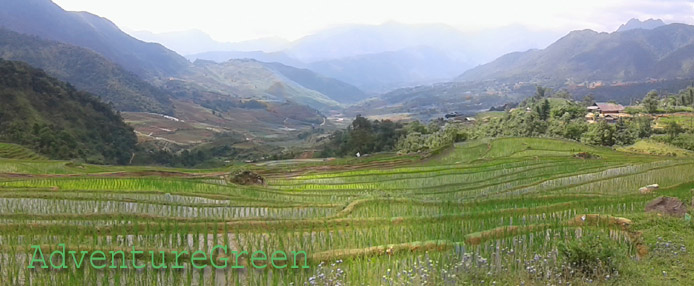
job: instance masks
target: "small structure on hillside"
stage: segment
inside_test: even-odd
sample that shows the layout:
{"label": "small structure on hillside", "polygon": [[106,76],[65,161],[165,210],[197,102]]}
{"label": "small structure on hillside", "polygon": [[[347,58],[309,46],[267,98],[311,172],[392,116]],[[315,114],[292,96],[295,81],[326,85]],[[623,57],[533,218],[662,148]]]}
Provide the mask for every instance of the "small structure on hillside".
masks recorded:
{"label": "small structure on hillside", "polygon": [[625,107],[620,104],[610,103],[603,103],[597,102],[592,105],[588,107],[588,110],[593,113],[598,113],[603,116],[619,114],[623,113],[625,109]]}
{"label": "small structure on hillside", "polygon": [[630,117],[629,114],[624,113],[625,107],[620,104],[612,103],[601,103],[597,102],[587,108],[589,112],[585,118],[588,123],[595,123],[599,119],[607,121],[609,123],[614,123],[618,119],[622,117]]}

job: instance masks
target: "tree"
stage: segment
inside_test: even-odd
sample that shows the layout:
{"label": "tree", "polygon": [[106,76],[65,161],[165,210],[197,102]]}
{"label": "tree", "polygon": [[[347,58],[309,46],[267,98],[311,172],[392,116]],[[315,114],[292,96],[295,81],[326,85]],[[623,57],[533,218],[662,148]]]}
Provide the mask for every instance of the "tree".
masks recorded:
{"label": "tree", "polygon": [[630,145],[634,143],[636,139],[636,133],[624,120],[620,118],[615,126],[614,143],[621,146]]}
{"label": "tree", "polygon": [[647,112],[652,114],[657,112],[658,107],[659,103],[659,98],[658,93],[654,90],[648,93],[643,100],[642,104]]}
{"label": "tree", "polygon": [[546,121],[549,118],[551,106],[548,100],[546,99],[545,99],[542,104],[538,106],[538,112],[540,120]]}
{"label": "tree", "polygon": [[574,99],[573,98],[573,97],[566,89],[562,89],[554,94],[553,97],[565,99],[570,100]]}
{"label": "tree", "polygon": [[636,119],[637,131],[637,136],[640,138],[647,138],[651,136],[652,132],[652,120],[648,117],[643,116],[645,117],[640,117]]}
{"label": "tree", "polygon": [[665,125],[664,129],[670,141],[674,140],[677,136],[683,132],[683,129],[676,121],[672,120],[673,121],[668,121]]}
{"label": "tree", "polygon": [[593,94],[589,94],[583,98],[583,105],[587,107],[593,105],[595,102],[595,98]]}
{"label": "tree", "polygon": [[537,101],[538,101],[543,98],[545,98],[547,92],[547,88],[543,87],[538,85],[536,88],[536,92],[533,98]]}
{"label": "tree", "polygon": [[598,123],[590,125],[588,130],[581,139],[582,142],[587,144],[596,145],[610,146],[614,145],[614,139],[615,127],[609,125],[606,121],[603,120]]}

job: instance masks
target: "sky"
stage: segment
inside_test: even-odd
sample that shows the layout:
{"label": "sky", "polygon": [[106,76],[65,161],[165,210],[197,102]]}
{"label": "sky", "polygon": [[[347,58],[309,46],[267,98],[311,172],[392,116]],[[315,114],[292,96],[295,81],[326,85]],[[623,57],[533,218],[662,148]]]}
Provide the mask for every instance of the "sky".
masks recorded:
{"label": "sky", "polygon": [[67,11],[87,11],[109,19],[123,29],[134,31],[149,31],[157,33],[198,29],[208,34],[218,41],[235,42],[260,38],[273,37],[294,40],[331,27],[352,24],[380,24],[391,21],[407,24],[424,24],[435,23],[446,24],[464,31],[476,31],[512,25],[521,25],[531,29],[567,32],[579,29],[592,29],[597,31],[612,32],[631,18],[645,20],[649,18],[661,19],[668,23],[680,22],[694,25],[694,0],[577,0],[562,1],[556,0],[485,0],[481,1],[447,0],[340,0],[206,0],[184,1],[160,0],[52,0]]}

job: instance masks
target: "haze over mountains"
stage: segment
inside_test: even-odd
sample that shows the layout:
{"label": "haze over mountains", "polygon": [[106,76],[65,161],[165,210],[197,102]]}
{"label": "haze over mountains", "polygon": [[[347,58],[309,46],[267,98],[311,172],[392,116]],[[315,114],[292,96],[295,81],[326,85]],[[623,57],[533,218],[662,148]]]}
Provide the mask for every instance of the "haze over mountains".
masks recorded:
{"label": "haze over mountains", "polygon": [[[157,43],[147,43],[134,38],[123,32],[108,20],[86,12],[67,12],[49,0],[0,0],[4,7],[0,11],[0,27],[23,34],[34,35],[39,38],[33,38],[7,31],[7,36],[3,38],[3,57],[30,62],[37,67],[45,68],[51,74],[62,79],[71,81],[80,88],[91,91],[108,101],[113,102],[120,111],[149,111],[163,113],[173,113],[166,98],[160,95],[166,92],[160,89],[168,80],[190,77],[198,71],[195,65],[176,53]],[[304,94],[310,94],[318,99],[304,99],[311,102],[317,102],[330,97],[299,85],[272,68],[260,65],[266,74],[273,74],[278,82],[286,86],[294,86]],[[274,96],[264,89],[253,93],[237,93],[231,89],[221,92],[231,98],[263,99]],[[352,87],[346,88],[354,91],[354,99],[346,99],[344,94],[336,95],[346,102],[355,101],[363,98],[363,93]],[[344,89],[346,84],[321,76],[324,85],[336,84],[338,89]],[[239,66],[234,67],[232,62],[216,68],[239,69],[249,66],[237,62]],[[217,91],[207,85],[195,85],[205,91]],[[283,100],[293,99],[293,93],[283,93],[287,98],[279,97]],[[218,82],[232,82],[239,79],[217,79]],[[262,81],[266,78],[251,78],[247,81]],[[142,79],[128,75],[128,71],[134,73]],[[331,87],[324,86],[320,89],[327,92]],[[120,99],[110,95],[114,93],[121,94]],[[312,107],[326,107],[318,104]],[[85,66],[91,70],[84,70]]]}
{"label": "haze over mountains", "polygon": [[160,33],[154,33],[147,31],[130,31],[126,30],[126,32],[135,37],[146,42],[159,43],[174,51],[184,56],[200,53],[215,51],[226,51],[249,52],[256,51],[273,52],[282,50],[289,46],[289,41],[279,38],[263,38],[241,42],[231,43],[217,41],[205,33],[199,30],[194,30]]}
{"label": "haze over mountains", "polygon": [[[365,91],[375,94],[386,92],[399,87],[426,84],[450,80],[464,71],[479,64],[485,63],[507,52],[545,47],[560,35],[556,32],[544,31],[532,31],[521,26],[510,26],[483,32],[465,33],[449,26],[439,24],[419,25],[409,25],[390,22],[379,25],[349,25],[325,30],[302,38],[290,43],[283,43],[288,47],[278,50],[281,45],[266,44],[266,48],[260,48],[254,52],[231,48],[231,44],[210,43],[207,52],[186,55],[190,60],[204,59],[222,62],[231,59],[241,59],[248,58],[268,62],[277,62],[293,66],[307,68],[322,74],[352,84]],[[181,47],[182,40],[171,40],[160,34],[161,43],[171,48],[179,47],[179,52],[191,50],[193,45],[208,42],[197,40],[203,36],[197,33],[184,42],[191,43],[189,47]],[[226,50],[215,50],[224,46]],[[195,49],[203,49],[199,45]]]}

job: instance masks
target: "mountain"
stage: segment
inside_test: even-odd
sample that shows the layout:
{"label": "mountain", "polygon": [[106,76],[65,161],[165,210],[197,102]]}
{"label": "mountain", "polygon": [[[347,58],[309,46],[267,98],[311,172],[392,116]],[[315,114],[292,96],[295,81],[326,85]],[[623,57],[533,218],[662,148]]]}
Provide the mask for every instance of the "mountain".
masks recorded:
{"label": "mountain", "polygon": [[310,70],[297,68],[278,63],[266,63],[265,66],[281,74],[288,79],[299,84],[304,87],[321,93],[338,102],[346,104],[355,103],[368,97],[369,96],[362,91],[354,86],[338,80],[320,75]]}
{"label": "mountain", "polygon": [[457,61],[451,56],[439,50],[426,46],[422,46],[396,51],[362,55],[339,59],[315,62],[308,65],[308,68],[317,72],[352,84],[361,89],[373,92],[386,92],[401,87],[419,85],[442,81],[448,81],[465,70],[470,64]]}
{"label": "mountain", "polygon": [[478,32],[463,32],[447,25],[435,24],[412,25],[388,22],[380,25],[349,25],[328,29],[299,39],[287,45],[288,47],[280,51],[212,51],[188,55],[189,60],[201,59],[222,62],[231,59],[253,59],[264,62],[276,62],[301,68],[306,68],[329,77],[335,78],[353,85],[369,93],[382,93],[397,88],[450,80],[469,68],[490,61],[507,52],[523,49],[545,47],[559,36],[556,32],[531,30],[519,25],[514,25]]}
{"label": "mountain", "polygon": [[[388,119],[391,115],[395,118],[410,118],[424,120],[441,117],[450,112],[457,112],[472,115],[487,110],[491,107],[518,100],[518,95],[490,90],[486,84],[481,82],[447,82],[428,85],[397,89],[377,97],[371,98],[346,108],[345,114],[350,115],[360,114],[367,116],[377,115]],[[521,89],[520,93],[533,91]]]}
{"label": "mountain", "polygon": [[0,60],[0,137],[2,141],[24,145],[40,153],[55,159],[64,159],[81,158],[90,162],[126,164],[135,148],[137,140],[131,128],[124,123],[119,115],[97,99],[89,94],[75,90],[71,85],[50,77],[43,71],[33,68],[25,63]]}
{"label": "mountain", "polygon": [[86,12],[67,12],[49,0],[0,0],[0,27],[21,33],[35,35],[45,39],[62,42],[90,49],[104,56],[128,70],[146,78],[167,77],[175,75],[190,65],[186,59],[158,44],[142,42],[121,31],[117,26],[108,20]]}
{"label": "mountain", "polygon": [[507,54],[490,63],[476,67],[463,73],[457,80],[466,81],[495,80],[509,83],[520,82],[552,83],[564,85],[585,85],[591,82],[602,82],[612,84],[622,84],[632,82],[641,82],[654,79],[694,78],[694,26],[682,24],[671,24],[650,30],[640,29],[609,33],[599,33],[591,30],[573,31],[545,49]]}
{"label": "mountain", "polygon": [[165,92],[144,81],[134,74],[113,63],[102,56],[90,50],[58,42],[43,40],[35,36],[21,34],[0,28],[0,58],[11,60],[27,62],[31,65],[42,69],[52,76],[70,83],[79,89],[87,91],[99,97],[105,102],[111,102],[114,108],[121,111],[143,111],[167,114],[172,114],[173,110],[171,102]]}
{"label": "mountain", "polygon": [[643,29],[650,30],[667,25],[663,21],[659,19],[655,20],[653,19],[649,19],[645,21],[641,21],[638,19],[632,18],[627,23],[620,25],[616,32],[622,32],[637,29]]}
{"label": "mountain", "polygon": [[185,57],[191,61],[194,61],[198,59],[214,61],[220,63],[225,62],[231,59],[253,59],[262,62],[275,62],[296,67],[305,67],[306,64],[295,59],[282,52],[245,51],[211,51],[195,54],[188,55]]}
{"label": "mountain", "polygon": [[[131,35],[143,41],[150,42],[159,43],[172,50],[182,55],[190,55],[207,52],[216,51],[233,51],[238,52],[261,51],[272,52],[284,49],[290,42],[279,38],[264,38],[234,43],[217,41],[207,34],[199,30],[189,30],[187,31],[181,31],[161,33],[154,33],[147,31],[137,31],[127,32]],[[228,60],[228,58],[221,61]]]}
{"label": "mountain", "polygon": [[336,59],[348,58],[361,55],[397,51],[414,47],[429,46],[448,53],[455,54],[457,60],[467,60],[466,48],[469,43],[464,33],[452,27],[438,24],[418,25],[410,25],[393,22],[388,22],[380,25],[347,25],[318,32],[295,41],[285,52],[292,57],[307,63]]}
{"label": "mountain", "polygon": [[[252,60],[232,60],[222,63],[216,63],[211,61],[197,60],[187,72],[175,80],[169,81],[168,85],[177,84],[184,84],[191,88],[202,90],[210,94],[214,94],[223,98],[281,102],[288,101],[309,106],[315,109],[326,111],[340,107],[341,103],[318,91],[310,89],[297,82],[290,79],[282,73],[275,70],[277,66],[269,66],[265,63]],[[330,81],[333,83],[338,81]]]}

